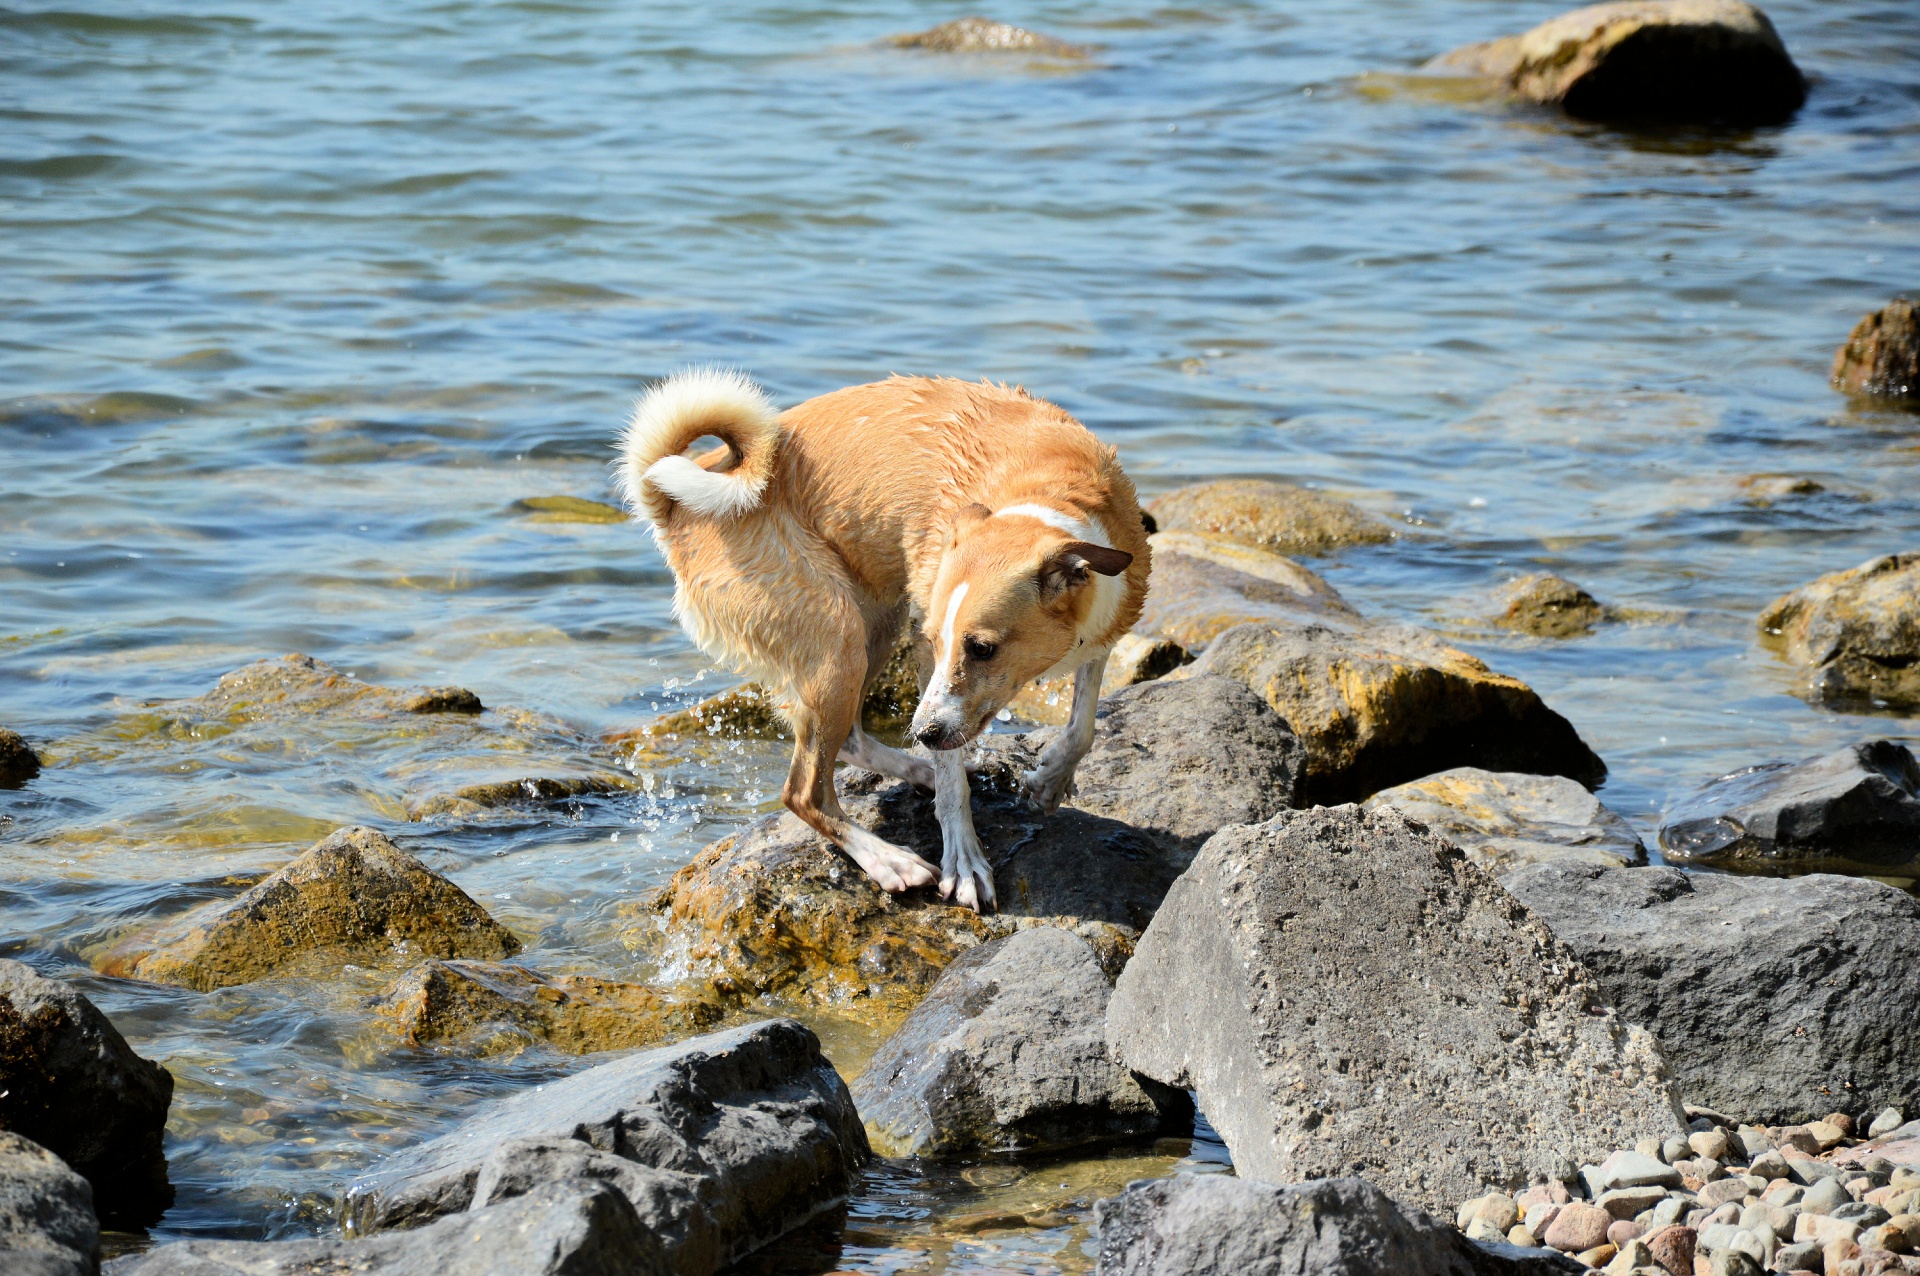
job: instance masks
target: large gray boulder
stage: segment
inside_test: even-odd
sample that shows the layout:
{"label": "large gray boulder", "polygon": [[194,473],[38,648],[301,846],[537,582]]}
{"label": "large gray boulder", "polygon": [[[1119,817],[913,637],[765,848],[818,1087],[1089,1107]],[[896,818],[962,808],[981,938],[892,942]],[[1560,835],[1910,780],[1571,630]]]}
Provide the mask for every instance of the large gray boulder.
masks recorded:
{"label": "large gray boulder", "polygon": [[1920,900],[1880,882],[1830,874],[1780,879],[1685,873],[1673,868],[1607,868],[1552,864],[1532,866],[1507,879],[1507,886],[1543,919],[1591,972],[1621,1016],[1650,1030],[1659,1039],[1685,1101],[1769,1125],[1801,1123],[1834,1111],[1920,1110],[1920,981]]}
{"label": "large gray boulder", "polygon": [[1402,1209],[1387,1194],[1361,1178],[1339,1177],[1285,1186],[1222,1175],[1187,1175],[1132,1183],[1120,1195],[1097,1202],[1098,1276],[1461,1276],[1549,1276],[1581,1273],[1584,1265],[1550,1251],[1479,1245],[1420,1211]]}
{"label": "large gray boulder", "polygon": [[1722,776],[1679,801],[1667,814],[1658,838],[1670,862],[1804,868],[1820,863],[1882,870],[1920,864],[1920,764],[1905,746],[1880,738],[1799,763],[1771,762]]}
{"label": "large gray boulder", "polygon": [[1562,861],[1624,866],[1646,863],[1645,847],[1631,825],[1576,781],[1560,777],[1460,767],[1378,792],[1363,804],[1368,809],[1390,806],[1461,848],[1477,864],[1498,877],[1534,862]]}
{"label": "large gray boulder", "polygon": [[672,1270],[682,1276],[706,1276],[846,1199],[853,1172],[869,1157],[868,1145],[852,1101],[813,1033],[793,1020],[775,1018],[620,1059],[483,1107],[448,1134],[399,1153],[350,1185],[344,1211],[364,1231],[403,1227],[527,1193],[543,1183],[609,1179],[629,1197],[647,1229],[662,1239]]}
{"label": "large gray boulder", "polygon": [[418,1229],[357,1240],[329,1239],[265,1242],[194,1240],[164,1245],[140,1255],[112,1261],[103,1268],[107,1276],[324,1276],[349,1273],[360,1276],[668,1276],[673,1272],[659,1240],[644,1228],[630,1202],[616,1189],[600,1182],[544,1184],[523,1196],[484,1209],[453,1215]]}
{"label": "large gray boulder", "polygon": [[1145,932],[1109,1006],[1108,1037],[1124,1064],[1164,1084],[1191,1088],[1243,1174],[1282,1183],[1360,1173],[1410,1205],[1445,1211],[1487,1189],[1567,1177],[1616,1148],[1680,1133],[1685,1125],[1657,1046],[1647,1033],[1616,1018],[1577,959],[1536,916],[1457,850],[1396,813],[1348,806],[1285,813],[1262,825],[1228,828],[1208,842]]}
{"label": "large gray boulder", "polygon": [[168,1070],[137,1055],[112,1024],[86,997],[60,981],[45,978],[23,963],[0,959],[0,1130],[11,1130],[49,1150],[92,1184],[95,1207],[103,1220],[122,1226],[143,1226],[156,1221],[174,1197],[161,1145],[174,1082]]}
{"label": "large gray boulder", "polygon": [[850,1089],[877,1151],[893,1156],[1052,1151],[1122,1137],[1191,1129],[1193,1111],[1185,1093],[1136,1079],[1111,1056],[1104,1028],[1112,985],[1089,942],[1066,930],[1038,926],[972,949],[952,963],[902,1027],[884,1043]]}
{"label": "large gray boulder", "polygon": [[36,1143],[12,1132],[0,1132],[0,1271],[10,1276],[90,1276],[94,1272],[100,1231],[94,1209],[92,1186],[58,1157]]}

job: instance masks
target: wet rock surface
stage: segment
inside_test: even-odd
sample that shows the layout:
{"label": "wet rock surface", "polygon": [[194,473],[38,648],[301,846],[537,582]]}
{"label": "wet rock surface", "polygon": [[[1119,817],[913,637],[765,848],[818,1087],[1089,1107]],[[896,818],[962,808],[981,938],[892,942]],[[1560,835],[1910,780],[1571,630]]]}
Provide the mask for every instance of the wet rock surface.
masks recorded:
{"label": "wet rock surface", "polygon": [[1154,560],[1149,592],[1135,632],[1167,638],[1197,653],[1219,634],[1243,623],[1312,624],[1354,627],[1362,623],[1360,616],[1323,578],[1288,558],[1219,534],[1185,531],[1163,531],[1149,538]]}
{"label": "wet rock surface", "polygon": [[1920,901],[1883,883],[1829,874],[1777,880],[1684,872],[1671,868],[1602,868],[1548,863],[1527,868],[1505,879],[1508,888],[1538,914],[1588,969],[1622,1019],[1644,1026],[1660,1040],[1681,1093],[1688,1102],[1769,1122],[1804,1121],[1833,1110],[1839,1095],[1852,1107],[1872,1111],[1891,1106],[1920,1111],[1920,1039],[1910,1029],[1920,1018],[1920,996],[1911,973],[1920,966]]}
{"label": "wet rock surface", "polygon": [[879,1051],[850,1088],[876,1150],[894,1157],[1055,1151],[1121,1137],[1192,1131],[1192,1110],[1186,1094],[1135,1078],[1111,1056],[1104,1027],[1113,983],[1088,941],[1058,928],[1037,927],[970,949],[948,966],[931,992]]}
{"label": "wet rock surface", "polygon": [[21,962],[0,959],[0,1129],[20,1135],[52,1153],[92,1185],[93,1205],[102,1219],[125,1227],[153,1223],[173,1199],[161,1142],[175,1082],[168,1070],[134,1053],[116,1028],[87,998],[64,983],[43,977]]}
{"label": "wet rock surface", "polygon": [[39,775],[41,763],[37,754],[23,737],[11,729],[0,727],[0,787],[17,787]]}
{"label": "wet rock surface", "polygon": [[100,1231],[89,1182],[43,1146],[16,1133],[0,1131],[0,1270],[12,1276],[91,1276],[94,1270]]}
{"label": "wet rock surface", "polygon": [[1771,603],[1758,620],[1764,641],[1777,647],[1788,661],[1809,671],[1805,693],[1815,700],[1845,708],[1920,707],[1920,552],[1877,557],[1855,568],[1829,574]]}
{"label": "wet rock surface", "polygon": [[599,775],[555,777],[529,777],[465,786],[449,794],[430,796],[413,805],[408,817],[418,822],[447,817],[468,818],[502,808],[548,805],[585,797],[633,791],[637,786],[631,778],[623,775]]}
{"label": "wet rock surface", "polygon": [[377,966],[408,965],[424,957],[498,959],[518,953],[521,943],[455,884],[435,873],[374,829],[356,827],[339,830],[234,900],[218,902],[164,924],[158,933],[133,941],[102,963],[106,972],[205,991],[253,981],[319,960]]}
{"label": "wet rock surface", "polygon": [[653,1276],[675,1273],[659,1240],[644,1227],[631,1203],[614,1187],[590,1181],[538,1186],[522,1196],[485,1208],[444,1218],[418,1229],[357,1240],[330,1239],[266,1242],[195,1240],[162,1245],[144,1254],[109,1262],[103,1270],[109,1276],[318,1276],[349,1272],[366,1276]]}
{"label": "wet rock surface", "polygon": [[1634,828],[1577,782],[1561,777],[1468,768],[1453,769],[1377,793],[1363,804],[1367,810],[1390,806],[1462,849],[1474,862],[1498,878],[1530,863],[1562,861],[1627,866],[1646,863],[1646,850]]}
{"label": "wet rock surface", "polygon": [[1669,861],[1735,867],[1809,867],[1832,864],[1884,869],[1920,864],[1920,763],[1905,746],[1881,738],[1800,763],[1772,762],[1725,775],[1679,800],[1667,814],[1658,836]]}
{"label": "wet rock surface", "polygon": [[1251,623],[1222,633],[1194,665],[1170,677],[1222,674],[1244,682],[1267,701],[1307,747],[1307,772],[1300,800],[1320,804],[1357,800],[1396,784],[1460,766],[1569,776],[1592,788],[1605,777],[1605,766],[1563,717],[1546,706],[1531,688],[1417,628],[1380,625],[1353,633],[1317,625],[1287,628]]}
{"label": "wet rock surface", "polygon": [[1503,628],[1537,637],[1561,639],[1585,636],[1607,619],[1607,609],[1582,588],[1564,578],[1550,574],[1533,574],[1514,580],[1501,591],[1499,602],[1501,610],[1492,617],[1493,623]]}
{"label": "wet rock surface", "polygon": [[1430,69],[1475,74],[1497,81],[1523,100],[1560,107],[1575,117],[1602,121],[1752,125],[1784,122],[1805,100],[1805,82],[1764,12],[1742,0],[1618,0],[1565,13],[1523,34],[1467,46],[1435,59]]}
{"label": "wet rock surface", "polygon": [[369,1231],[417,1225],[435,1217],[498,1204],[551,1183],[609,1182],[631,1201],[644,1227],[660,1239],[675,1274],[701,1276],[716,1271],[845,1199],[853,1173],[869,1156],[866,1137],[845,1085],[821,1053],[815,1034],[791,1020],[775,1018],[613,1061],[482,1107],[449,1133],[392,1156],[351,1185],[343,1208],[358,1228]]}
{"label": "wet rock surface", "polygon": [[[659,741],[706,736],[790,739],[792,734],[772,692],[757,683],[749,682],[680,710],[664,714],[637,734],[647,739]],[[868,687],[861,712],[864,729],[882,739],[903,743],[904,730],[918,704],[918,682],[911,634],[902,634],[877,680]]]}
{"label": "wet rock surface", "polygon": [[1539,1178],[1562,1178],[1608,1147],[1678,1133],[1684,1125],[1658,1048],[1648,1034],[1607,1012],[1594,981],[1542,921],[1454,848],[1392,812],[1340,807],[1285,813],[1263,825],[1225,829],[1208,842],[1142,937],[1109,1005],[1108,1038],[1125,1065],[1166,1085],[1191,1087],[1244,1175],[1284,1182],[1358,1172],[1409,1205],[1446,1210],[1487,1183],[1516,1187]]}
{"label": "wet rock surface", "polygon": [[727,1008],[714,1000],[586,975],[547,976],[524,967],[499,963],[433,960],[404,974],[381,1004],[378,1011],[394,1022],[411,1045],[473,1039],[487,1052],[517,1049],[536,1038],[569,1053],[644,1048],[711,1030],[725,1018]]}
{"label": "wet rock surface", "polygon": [[1393,528],[1350,503],[1306,488],[1264,480],[1226,480],[1187,486],[1158,497],[1145,507],[1161,531],[1186,531],[1213,534],[1282,555],[1320,556],[1344,547],[1388,543],[1397,536]]}
{"label": "wet rock surface", "polygon": [[1831,375],[1834,386],[1847,393],[1899,400],[1920,400],[1920,319],[1911,300],[1899,297],[1885,307],[1862,318],[1836,353]]}
{"label": "wet rock surface", "polygon": [[[1171,639],[1129,633],[1122,635],[1113,647],[1102,680],[1102,698],[1135,685],[1160,678],[1193,661],[1192,654]],[[1016,718],[1037,724],[1062,725],[1070,718],[1074,679],[1071,674],[1060,678],[1038,680],[1024,687],[1007,706]]]}
{"label": "wet rock surface", "polygon": [[1077,60],[1091,56],[1087,48],[1000,21],[975,16],[957,19],[923,31],[890,36],[883,42],[891,46],[946,53],[985,54],[1018,53]]}

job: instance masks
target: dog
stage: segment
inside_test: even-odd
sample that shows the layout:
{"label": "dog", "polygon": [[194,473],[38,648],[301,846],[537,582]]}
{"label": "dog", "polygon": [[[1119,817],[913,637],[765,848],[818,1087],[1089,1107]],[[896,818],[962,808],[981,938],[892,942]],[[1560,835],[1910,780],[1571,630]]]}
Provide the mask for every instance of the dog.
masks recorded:
{"label": "dog", "polygon": [[[992,871],[975,833],[962,751],[1027,683],[1041,677],[1075,675],[1070,721],[1022,780],[1026,799],[1049,814],[1070,794],[1074,771],[1092,744],[1095,708],[1110,647],[1140,616],[1151,558],[1137,497],[1114,452],[1060,407],[1004,385],[901,376],[831,392],[779,413],[761,389],[739,373],[695,369],[676,374],[640,399],[622,441],[621,473],[630,509],[646,520],[676,579],[674,613],[693,640],[714,659],[767,686],[793,729],[793,757],[782,795],[788,809],[843,850],[880,886],[895,893],[938,881],[940,895],[979,911],[995,903]],[[932,790],[944,845],[940,866],[847,820],[831,782],[835,759]],[[911,623],[921,695],[910,730],[929,755],[897,750],[864,734],[861,702]],[[706,437],[719,445],[688,455]]]}

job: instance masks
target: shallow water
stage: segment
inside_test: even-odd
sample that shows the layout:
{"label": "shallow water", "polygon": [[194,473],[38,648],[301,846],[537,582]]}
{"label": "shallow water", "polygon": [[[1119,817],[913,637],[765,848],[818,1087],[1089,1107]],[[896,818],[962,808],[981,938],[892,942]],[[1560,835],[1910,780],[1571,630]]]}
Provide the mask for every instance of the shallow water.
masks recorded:
{"label": "shallow water", "polygon": [[[1015,4],[995,14],[1101,48],[1085,67],[876,51],[874,38],[955,15],[902,3],[683,6],[582,3],[76,4],[0,14],[0,721],[47,745],[48,772],[0,804],[0,950],[79,981],[179,1083],[169,1149],[181,1199],[155,1234],[291,1235],[327,1227],[333,1191],[385,1148],[440,1128],[477,1099],[580,1064],[538,1051],[507,1059],[398,1049],[363,1011],[386,977],[350,972],[325,989],[270,983],[203,995],[94,977],[88,961],[140,922],[234,891],[344,821],[385,826],[519,931],[541,968],[646,976],[647,946],[622,907],[777,793],[778,750],[748,745],[660,770],[652,792],[470,823],[408,824],[406,807],[445,778],[429,743],[261,731],[236,742],[173,729],[150,702],[200,694],[226,669],[298,649],[382,684],[459,683],[597,736],[724,684],[672,626],[665,568],[639,529],[516,506],[544,495],[610,500],[609,445],[630,399],[652,379],[690,362],[739,364],[786,402],[895,370],[1006,378],[1063,403],[1113,443],[1148,494],[1199,477],[1264,474],[1323,486],[1405,525],[1400,542],[1315,564],[1362,610],[1432,625],[1541,690],[1611,764],[1605,798],[1651,832],[1664,803],[1725,769],[1881,734],[1914,739],[1920,720],[1833,714],[1790,695],[1791,674],[1755,645],[1754,616],[1769,599],[1823,572],[1920,544],[1920,415],[1847,402],[1826,387],[1829,357],[1858,315],[1920,279],[1920,9],[1886,0],[1797,0],[1769,10],[1813,84],[1806,110],[1780,130],[1646,135],[1577,124],[1407,74],[1430,54],[1549,16],[1558,8],[1436,0],[1308,5]],[[854,1270],[1084,1270],[1084,1219],[952,1237],[936,1221],[984,1207],[949,1175],[883,1165],[855,1206],[837,1262]],[[1532,568],[1559,570],[1640,617],[1572,643],[1521,640],[1473,622],[1500,581]],[[1820,491],[1764,499],[1740,483],[1754,473],[1813,478]],[[829,1039],[849,1072],[872,1046],[852,1029]],[[1095,1160],[1059,1180],[1076,1186],[1120,1171]]]}

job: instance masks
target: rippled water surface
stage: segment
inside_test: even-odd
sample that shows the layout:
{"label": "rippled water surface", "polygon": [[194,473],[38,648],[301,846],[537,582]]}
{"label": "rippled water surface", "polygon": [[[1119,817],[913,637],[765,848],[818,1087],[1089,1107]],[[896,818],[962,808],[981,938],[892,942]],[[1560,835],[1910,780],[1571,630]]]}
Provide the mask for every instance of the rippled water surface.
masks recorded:
{"label": "rippled water surface", "polygon": [[[1431,625],[1538,688],[1609,761],[1607,800],[1651,830],[1664,803],[1721,770],[1882,734],[1913,738],[1920,722],[1812,709],[1753,638],[1760,606],[1819,573],[1920,544],[1920,416],[1844,401],[1826,386],[1829,357],[1857,316],[1920,277],[1920,8],[1890,0],[1791,0],[1769,9],[1813,85],[1801,116],[1774,131],[1644,135],[1572,123],[1406,74],[1435,52],[1550,17],[1557,5],[1438,0],[1198,6],[1015,4],[996,13],[1100,49],[1083,67],[878,50],[876,38],[958,15],[938,6],[543,3],[121,3],[0,10],[0,717],[45,748],[46,774],[0,801],[0,950],[79,981],[180,1082],[168,1147],[181,1198],[155,1234],[292,1235],[328,1228],[333,1191],[386,1148],[437,1130],[480,1098],[581,1064],[539,1051],[493,1058],[400,1049],[365,1012],[386,975],[188,993],[98,977],[91,962],[142,921],[232,893],[344,821],[385,827],[515,928],[542,969],[647,976],[629,907],[709,839],[774,801],[779,750],[751,744],[657,767],[652,791],[479,820],[406,818],[473,768],[402,732],[319,735],[299,722],[226,736],[189,729],[152,702],[202,694],[229,668],[299,650],[381,684],[459,683],[551,726],[534,750],[630,728],[725,682],[672,626],[665,567],[639,529],[530,508],[530,497],[612,498],[609,445],[631,399],[653,379],[690,362],[739,364],[786,402],[897,370],[1005,378],[1063,403],[1114,444],[1148,494],[1199,477],[1260,474],[1320,485],[1406,526],[1401,541],[1315,564],[1362,610]],[[1170,1147],[999,1175],[877,1167],[840,1237],[813,1237],[813,1270],[1084,1270],[1086,1200],[1175,1161]],[[1537,567],[1561,571],[1637,617],[1576,642],[1538,643],[1476,624],[1497,584]],[[848,1073],[875,1043],[850,1027],[827,1036]],[[1741,482],[1753,474],[1812,479],[1818,489],[1771,496]]]}

